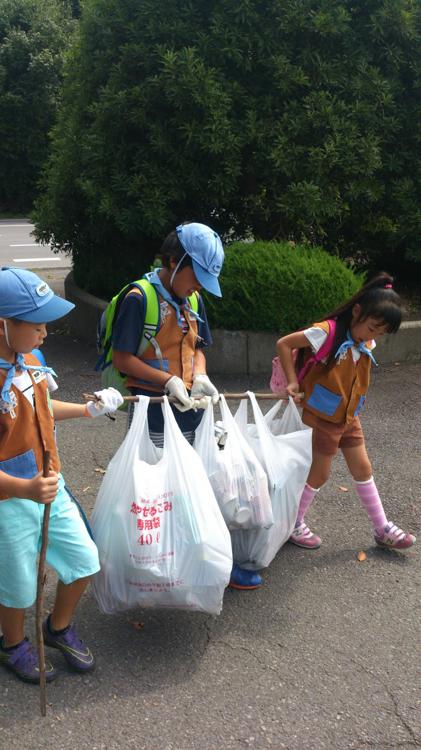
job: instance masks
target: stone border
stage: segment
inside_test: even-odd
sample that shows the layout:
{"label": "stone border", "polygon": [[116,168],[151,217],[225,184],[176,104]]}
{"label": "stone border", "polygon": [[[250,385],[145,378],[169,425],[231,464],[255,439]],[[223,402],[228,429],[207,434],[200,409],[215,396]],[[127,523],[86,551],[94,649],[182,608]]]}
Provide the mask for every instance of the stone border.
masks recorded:
{"label": "stone border", "polygon": [[[207,353],[207,360],[210,372],[221,374],[241,375],[270,374],[272,358],[275,354],[276,334],[239,331],[212,330],[214,343]],[[105,301],[90,294],[77,287],[70,271],[64,282],[65,298],[75,303],[76,307],[66,319],[72,332],[77,336],[91,344],[95,343],[98,322],[107,305]],[[421,321],[409,321],[403,323],[397,334],[387,335],[379,341],[376,351],[380,362],[386,364],[405,361],[412,362],[421,361]]]}

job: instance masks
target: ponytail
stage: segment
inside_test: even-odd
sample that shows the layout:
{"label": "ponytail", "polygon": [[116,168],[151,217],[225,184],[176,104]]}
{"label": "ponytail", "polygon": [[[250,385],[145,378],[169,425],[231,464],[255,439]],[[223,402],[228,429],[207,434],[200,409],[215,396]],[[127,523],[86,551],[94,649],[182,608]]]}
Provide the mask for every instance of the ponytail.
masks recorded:
{"label": "ponytail", "polygon": [[351,298],[334,310],[325,315],[325,319],[336,318],[335,336],[331,352],[328,359],[328,364],[334,361],[336,352],[343,341],[345,341],[352,322],[353,307],[357,304],[361,306],[358,321],[362,321],[369,317],[382,321],[387,328],[387,333],[396,333],[400,326],[402,318],[402,310],[400,297],[393,289],[393,277],[385,272],[380,272],[364,284]]}

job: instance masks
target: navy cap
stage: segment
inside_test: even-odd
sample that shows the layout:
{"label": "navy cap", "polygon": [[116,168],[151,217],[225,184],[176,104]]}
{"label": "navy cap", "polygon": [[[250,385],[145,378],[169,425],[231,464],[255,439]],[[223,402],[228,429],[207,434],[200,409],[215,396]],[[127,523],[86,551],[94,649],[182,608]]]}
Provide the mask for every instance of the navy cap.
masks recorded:
{"label": "navy cap", "polygon": [[220,287],[218,279],[224,260],[224,253],[222,243],[218,234],[208,226],[197,222],[192,223],[181,225],[176,228],[178,238],[185,251],[192,259],[193,270],[196,277],[201,286],[207,291],[219,297],[223,297]]}
{"label": "navy cap", "polygon": [[25,269],[9,267],[3,267],[0,272],[0,318],[11,318],[34,323],[47,323],[62,317],[71,311],[76,305],[54,294],[48,284],[35,274]]}

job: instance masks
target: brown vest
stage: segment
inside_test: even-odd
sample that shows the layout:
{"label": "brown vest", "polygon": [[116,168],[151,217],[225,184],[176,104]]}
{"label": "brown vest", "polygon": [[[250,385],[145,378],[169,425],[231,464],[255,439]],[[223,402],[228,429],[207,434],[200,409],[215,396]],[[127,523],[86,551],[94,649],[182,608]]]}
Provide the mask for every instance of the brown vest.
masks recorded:
{"label": "brown vest", "polygon": [[[142,361],[158,369],[166,371],[181,378],[187,389],[191,389],[193,381],[194,367],[194,359],[198,334],[197,320],[190,316],[189,312],[182,308],[182,312],[188,324],[188,331],[184,334],[178,323],[175,310],[169,303],[166,308],[166,314],[162,316],[162,307],[161,314],[160,327],[155,338],[156,342],[159,346],[162,356],[162,363],[152,344],[147,347],[140,357]],[[131,388],[137,388],[141,387],[162,394],[163,388],[159,385],[141,380],[129,375],[126,379],[126,387]],[[139,289],[134,289],[129,294],[142,294]],[[162,297],[158,295],[160,304],[164,301]]]}
{"label": "brown vest", "polygon": [[[22,392],[12,385],[10,391],[14,396],[15,405],[11,412],[6,412],[0,402],[0,462],[8,462],[8,464],[0,464],[0,470],[18,477],[31,478],[43,469],[43,454],[45,450],[49,450],[51,455],[51,467],[55,472],[60,472],[60,462],[57,450],[54,433],[54,420],[52,412],[46,378],[36,383],[31,371],[28,371],[34,388],[34,409]],[[32,354],[24,355],[25,364],[34,365],[40,364]],[[5,370],[0,370],[0,391],[2,388],[7,374]],[[0,493],[0,500],[6,500],[8,496]]]}
{"label": "brown vest", "polygon": [[[328,365],[321,362],[312,366],[302,382],[302,389],[304,393],[304,399],[302,403],[305,409],[327,421],[335,423],[349,423],[358,414],[364,403],[370,380],[371,360],[366,354],[362,353],[358,361],[354,363],[351,350],[348,349],[344,357]],[[328,326],[326,322],[312,324],[328,332]],[[370,347],[370,342],[365,342],[366,347]]]}

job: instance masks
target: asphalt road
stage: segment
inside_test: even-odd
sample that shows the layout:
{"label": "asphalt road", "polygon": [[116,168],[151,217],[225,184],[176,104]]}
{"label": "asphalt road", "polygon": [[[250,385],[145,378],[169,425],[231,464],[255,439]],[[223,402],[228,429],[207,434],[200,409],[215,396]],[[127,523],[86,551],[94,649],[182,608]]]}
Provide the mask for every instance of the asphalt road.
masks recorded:
{"label": "asphalt road", "polygon": [[[286,544],[264,575],[264,587],[248,594],[226,590],[223,613],[218,617],[175,611],[135,611],[110,617],[100,614],[90,592],[83,597],[77,617],[79,631],[95,652],[99,666],[92,675],[85,677],[69,673],[59,653],[52,651],[48,654],[61,671],[59,679],[48,688],[48,714],[41,719],[37,687],[25,685],[4,671],[0,671],[0,748],[74,750],[84,747],[94,750],[232,750],[278,748],[293,750],[364,750],[368,748],[405,750],[421,747],[420,596],[421,565],[420,544],[406,553],[383,551],[374,546],[369,524],[353,493],[343,460],[337,459],[332,477],[309,514],[308,520],[324,540],[321,549],[309,552]],[[375,376],[364,419],[367,441],[377,480],[389,518],[420,535],[421,364],[383,368]],[[90,513],[101,479],[101,473],[123,437],[125,417],[119,414],[115,424],[105,419],[72,421],[59,426],[58,438],[66,481]],[[93,369],[95,351],[56,331],[45,343],[47,358],[59,375],[61,399],[76,400],[99,383]],[[267,389],[266,381],[215,380],[224,390]],[[48,573],[47,606],[53,599],[54,573]],[[32,610],[27,619],[29,635],[35,630]],[[367,552],[366,562],[356,560],[359,549]]]}
{"label": "asphalt road", "polygon": [[0,221],[0,266],[13,266],[27,268],[37,271],[41,269],[54,269],[61,270],[65,268],[70,268],[71,264],[69,257],[62,253],[57,254],[51,251],[50,246],[38,244],[31,233],[35,226],[25,219],[5,219]]}

